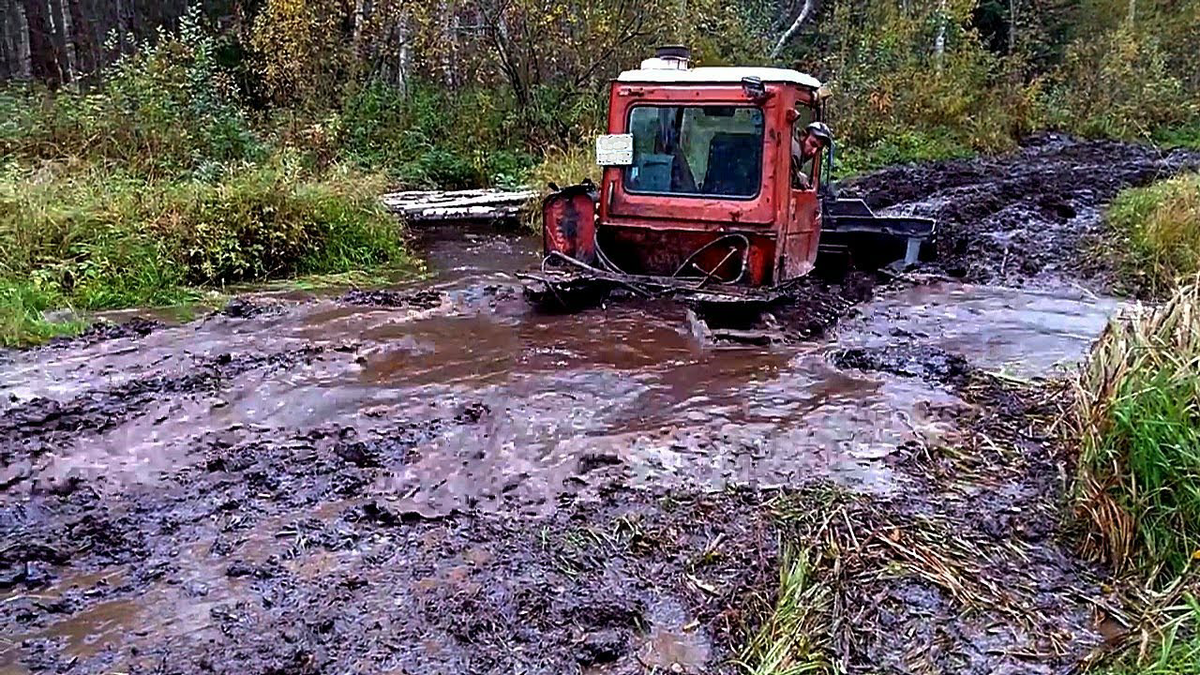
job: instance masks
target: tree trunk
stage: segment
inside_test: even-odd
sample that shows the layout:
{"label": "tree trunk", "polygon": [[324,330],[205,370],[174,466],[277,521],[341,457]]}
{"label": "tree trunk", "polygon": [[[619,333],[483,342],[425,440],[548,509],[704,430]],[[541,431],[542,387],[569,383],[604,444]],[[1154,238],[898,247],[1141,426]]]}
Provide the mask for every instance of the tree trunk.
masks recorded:
{"label": "tree trunk", "polygon": [[76,80],[78,69],[76,42],[74,31],[74,24],[69,0],[58,0],[59,14],[60,18],[59,22],[66,61],[66,78],[64,82],[72,82]]}
{"label": "tree trunk", "polygon": [[127,54],[128,34],[129,28],[127,22],[127,17],[124,4],[133,0],[115,0],[116,18],[117,45],[120,55]]}
{"label": "tree trunk", "polygon": [[399,12],[397,30],[398,42],[395,85],[402,95],[407,94],[408,84],[408,74],[410,66],[409,34],[407,10],[402,8]]}
{"label": "tree trunk", "polygon": [[777,59],[787,45],[795,36],[814,11],[816,0],[805,0],[803,7],[794,21],[779,39],[769,55],[772,60]]}
{"label": "tree trunk", "polygon": [[33,79],[32,64],[32,57],[30,43],[29,26],[25,9],[20,2],[13,2],[12,27],[11,33],[13,41],[13,65],[12,76],[16,79],[22,81],[29,81]]}
{"label": "tree trunk", "polygon": [[362,45],[362,38],[365,19],[365,0],[355,0],[353,22],[353,29],[352,46],[354,61],[356,63],[361,59],[362,53],[361,49]]}
{"label": "tree trunk", "polygon": [[1014,55],[1016,48],[1017,20],[1017,15],[1018,9],[1017,0],[1009,0],[1009,18],[1008,45],[1008,55]]}
{"label": "tree trunk", "polygon": [[941,0],[938,12],[938,30],[934,46],[934,54],[935,66],[939,72],[942,70],[944,58],[947,26],[946,7],[946,0]]}
{"label": "tree trunk", "polygon": [[54,72],[54,80],[60,84],[69,81],[67,71],[63,66],[60,56],[62,52],[63,41],[60,26],[60,22],[56,16],[54,0],[44,0],[44,16],[46,31],[46,36],[49,42]]}

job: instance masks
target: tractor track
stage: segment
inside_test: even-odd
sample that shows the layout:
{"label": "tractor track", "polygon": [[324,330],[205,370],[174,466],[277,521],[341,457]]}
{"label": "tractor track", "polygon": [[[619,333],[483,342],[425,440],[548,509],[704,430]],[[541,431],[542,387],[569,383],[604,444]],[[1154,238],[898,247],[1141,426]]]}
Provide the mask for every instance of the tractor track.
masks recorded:
{"label": "tractor track", "polygon": [[251,296],[199,322],[98,328],[84,337],[0,358],[0,673],[553,673],[740,672],[735,660],[777,592],[780,541],[842,550],[840,565],[819,568],[836,601],[827,614],[828,652],[846,672],[1070,673],[1104,642],[1094,609],[1103,572],[1073,554],[1059,512],[1072,459],[1049,429],[1067,396],[1053,376],[1055,364],[1077,362],[1113,310],[1110,268],[1090,251],[1104,237],[1099,212],[1116,191],[1200,164],[1197,155],[1044,136],[1007,157],[893,167],[848,186],[876,207],[936,215],[943,224],[939,260],[901,278],[860,273],[834,283],[813,279],[801,301],[774,316],[788,343],[753,349],[702,349],[689,337],[683,309],[664,303],[614,305],[564,317],[532,314],[510,274],[538,263],[533,243],[521,237],[440,228],[420,234],[437,274],[431,282],[293,301]]}

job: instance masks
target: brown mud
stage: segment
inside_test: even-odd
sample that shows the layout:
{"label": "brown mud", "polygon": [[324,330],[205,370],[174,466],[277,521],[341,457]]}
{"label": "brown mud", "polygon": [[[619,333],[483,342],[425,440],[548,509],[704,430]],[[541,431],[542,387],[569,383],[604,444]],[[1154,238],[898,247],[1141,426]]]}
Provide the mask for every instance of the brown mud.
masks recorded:
{"label": "brown mud", "polygon": [[427,282],[286,302],[252,295],[198,322],[99,329],[88,337],[0,358],[0,673],[730,673],[775,596],[782,548],[810,547],[837,599],[822,617],[827,657],[848,672],[1068,673],[1101,644],[1097,571],[1074,555],[1058,514],[1070,461],[1050,431],[1063,394],[1055,376],[1076,364],[1119,303],[1102,296],[1104,271],[1087,265],[1069,232],[1097,235],[1099,209],[1119,185],[1143,182],[1180,164],[1134,146],[1079,143],[1050,137],[1005,160],[988,159],[892,169],[857,182],[876,205],[939,213],[946,221],[945,257],[925,271],[962,273],[959,279],[855,276],[835,284],[813,281],[809,295],[776,316],[786,342],[748,349],[699,344],[688,332],[685,309],[668,303],[616,304],[570,315],[542,315],[529,310],[511,273],[538,263],[533,239],[457,227],[417,233],[435,273]]}

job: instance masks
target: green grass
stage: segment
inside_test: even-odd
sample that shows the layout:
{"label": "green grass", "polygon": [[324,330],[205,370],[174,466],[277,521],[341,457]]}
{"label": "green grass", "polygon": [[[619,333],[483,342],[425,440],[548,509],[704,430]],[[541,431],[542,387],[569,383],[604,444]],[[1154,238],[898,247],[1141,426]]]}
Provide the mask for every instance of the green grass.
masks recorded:
{"label": "green grass", "polygon": [[1200,119],[1187,124],[1171,125],[1155,130],[1151,135],[1151,139],[1155,144],[1169,148],[1183,148],[1200,149]]}
{"label": "green grass", "polygon": [[1123,279],[1134,288],[1154,294],[1161,294],[1173,288],[1182,277],[1192,276],[1200,272],[1200,174],[1185,174],[1144,187],[1125,190],[1113,201],[1108,213],[1108,222],[1123,242],[1125,251],[1120,269]]}
{"label": "green grass", "polygon": [[1112,662],[1096,671],[1102,675],[1192,675],[1200,671],[1200,604],[1193,595],[1184,594],[1180,602],[1170,607],[1158,609],[1145,615],[1152,621],[1141,630],[1141,639],[1116,656]]}
{"label": "green grass", "polygon": [[190,179],[173,181],[149,180],[90,166],[47,166],[35,171],[11,167],[0,176],[0,286],[8,290],[0,312],[6,345],[33,343],[72,327],[48,325],[42,318],[44,311],[68,306],[82,311],[182,304],[195,301],[202,292],[232,284],[413,266],[404,246],[402,225],[377,202],[384,182],[373,175],[337,168],[316,175],[281,157],[270,164],[247,167],[215,182]]}
{"label": "green grass", "polygon": [[807,673],[833,673],[834,669],[825,656],[829,646],[829,630],[828,621],[833,599],[833,590],[817,579],[809,551],[785,550],[781,560],[778,595],[772,611],[754,637],[747,643],[737,661],[747,675],[799,675]]}
{"label": "green grass", "polygon": [[914,131],[908,131],[888,136],[868,146],[860,147],[853,146],[845,147],[840,146],[835,153],[835,178],[841,178],[856,175],[893,165],[917,162],[924,162],[973,156],[977,152],[949,133]]}
{"label": "green grass", "polygon": [[44,312],[50,308],[63,305],[53,292],[48,292],[29,283],[0,281],[0,346],[9,347],[41,343],[55,337],[79,334],[87,325],[86,321],[70,320],[60,322],[49,322],[44,317]]}
{"label": "green grass", "polygon": [[1081,449],[1077,480],[1077,511],[1090,529],[1085,549],[1114,566],[1116,572],[1136,571],[1151,582],[1170,580],[1187,570],[1200,546],[1200,290],[1195,285],[1179,290],[1165,306],[1142,310],[1127,319],[1111,325],[1096,346],[1080,379],[1076,413]]}

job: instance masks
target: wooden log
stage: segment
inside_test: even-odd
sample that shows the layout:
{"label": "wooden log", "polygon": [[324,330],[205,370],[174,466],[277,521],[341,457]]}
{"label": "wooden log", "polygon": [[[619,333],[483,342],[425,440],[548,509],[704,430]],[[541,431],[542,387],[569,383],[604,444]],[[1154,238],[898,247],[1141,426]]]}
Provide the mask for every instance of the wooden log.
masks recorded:
{"label": "wooden log", "polygon": [[461,191],[409,191],[386,194],[382,198],[384,205],[392,212],[402,216],[411,223],[459,220],[504,220],[518,217],[528,201],[536,197],[538,193],[531,190],[514,191],[494,190],[465,190]]}

